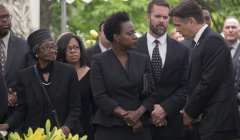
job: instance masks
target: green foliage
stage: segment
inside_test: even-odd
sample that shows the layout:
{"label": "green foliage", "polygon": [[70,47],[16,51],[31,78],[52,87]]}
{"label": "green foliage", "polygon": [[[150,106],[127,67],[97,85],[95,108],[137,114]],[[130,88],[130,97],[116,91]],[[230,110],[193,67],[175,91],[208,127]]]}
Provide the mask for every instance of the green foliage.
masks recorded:
{"label": "green foliage", "polygon": [[[146,19],[147,4],[152,0],[129,0],[125,1],[121,0],[93,0],[89,3],[86,3],[81,0],[76,0],[71,4],[67,4],[67,19],[68,31],[75,33],[78,31],[80,34],[89,35],[89,31],[93,29],[98,31],[98,27],[101,21],[108,17],[110,15],[118,11],[128,11],[130,15],[131,20],[135,26],[135,30],[143,34],[149,29],[149,25]],[[240,17],[240,4],[240,0],[196,0],[201,6],[206,7],[210,11],[212,18],[212,27],[216,32],[221,32],[224,20],[227,16],[231,16]],[[52,31],[55,38],[61,33],[61,4],[57,1],[50,6],[53,11],[51,21],[51,25],[50,30]],[[172,8],[184,0],[167,0],[168,3],[170,3]],[[168,32],[175,27],[170,19],[169,25]]]}

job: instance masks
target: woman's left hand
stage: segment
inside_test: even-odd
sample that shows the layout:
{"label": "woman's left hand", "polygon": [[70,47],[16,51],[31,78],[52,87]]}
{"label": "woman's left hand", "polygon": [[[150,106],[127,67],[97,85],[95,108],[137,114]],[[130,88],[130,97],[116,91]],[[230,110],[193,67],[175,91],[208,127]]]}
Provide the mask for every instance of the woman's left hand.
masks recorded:
{"label": "woman's left hand", "polygon": [[67,126],[63,126],[59,129],[62,129],[62,133],[64,133],[67,138],[69,133],[70,133],[70,130]]}
{"label": "woman's left hand", "polygon": [[132,126],[139,120],[146,110],[146,108],[142,106],[140,107],[135,111],[126,111],[126,114],[123,118],[124,122],[127,123],[128,126]]}

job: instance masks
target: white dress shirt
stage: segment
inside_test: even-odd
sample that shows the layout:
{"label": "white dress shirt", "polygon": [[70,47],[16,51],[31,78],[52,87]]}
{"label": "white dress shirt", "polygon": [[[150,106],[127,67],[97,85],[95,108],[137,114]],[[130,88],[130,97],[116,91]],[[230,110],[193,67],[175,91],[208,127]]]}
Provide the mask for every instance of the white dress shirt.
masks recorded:
{"label": "white dress shirt", "polygon": [[150,58],[151,61],[152,59],[152,55],[154,47],[155,49],[156,43],[153,42],[156,40],[157,40],[161,43],[158,44],[159,52],[160,56],[162,60],[162,68],[163,68],[165,63],[167,50],[167,35],[166,33],[160,37],[158,38],[157,39],[152,36],[149,32],[148,30],[147,35],[147,40],[148,50]]}

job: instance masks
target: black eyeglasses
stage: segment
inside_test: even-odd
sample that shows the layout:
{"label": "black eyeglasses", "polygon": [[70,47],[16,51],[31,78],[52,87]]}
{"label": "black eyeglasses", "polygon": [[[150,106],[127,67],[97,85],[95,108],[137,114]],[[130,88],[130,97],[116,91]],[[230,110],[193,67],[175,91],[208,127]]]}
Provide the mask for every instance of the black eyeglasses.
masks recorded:
{"label": "black eyeglasses", "polygon": [[4,15],[0,16],[0,20],[3,20],[4,18],[9,19],[13,16],[11,15],[7,14],[9,15]]}
{"label": "black eyeglasses", "polygon": [[72,49],[75,50],[75,51],[80,49],[80,47],[78,46],[73,46],[71,47],[67,47],[66,46],[65,51],[70,52]]}
{"label": "black eyeglasses", "polygon": [[58,49],[58,46],[55,45],[51,46],[46,45],[42,47],[44,51],[50,51],[51,49],[56,50]]}

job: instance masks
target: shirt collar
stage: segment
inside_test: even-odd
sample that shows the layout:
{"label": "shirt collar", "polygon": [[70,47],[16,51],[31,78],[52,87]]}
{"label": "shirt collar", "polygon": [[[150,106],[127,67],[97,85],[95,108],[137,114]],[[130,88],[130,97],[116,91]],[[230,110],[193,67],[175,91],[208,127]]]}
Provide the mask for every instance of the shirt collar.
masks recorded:
{"label": "shirt collar", "polygon": [[99,47],[100,45],[101,52],[105,52],[107,50],[99,41]]}
{"label": "shirt collar", "polygon": [[197,33],[194,38],[195,43],[199,43],[198,42],[201,36],[204,31],[208,26],[206,23]]}
{"label": "shirt collar", "polygon": [[10,36],[10,32],[8,32],[8,34],[3,38],[2,39],[4,43],[4,44],[7,48],[9,40]]}
{"label": "shirt collar", "polygon": [[152,43],[154,43],[155,40],[158,40],[160,43],[161,44],[163,45],[165,43],[167,38],[167,34],[165,32],[165,34],[158,38],[157,39],[152,36],[149,32],[148,30],[147,35],[147,40]]}
{"label": "shirt collar", "polygon": [[230,46],[233,47],[234,49],[238,49],[237,48],[239,44],[239,39],[232,45]]}

